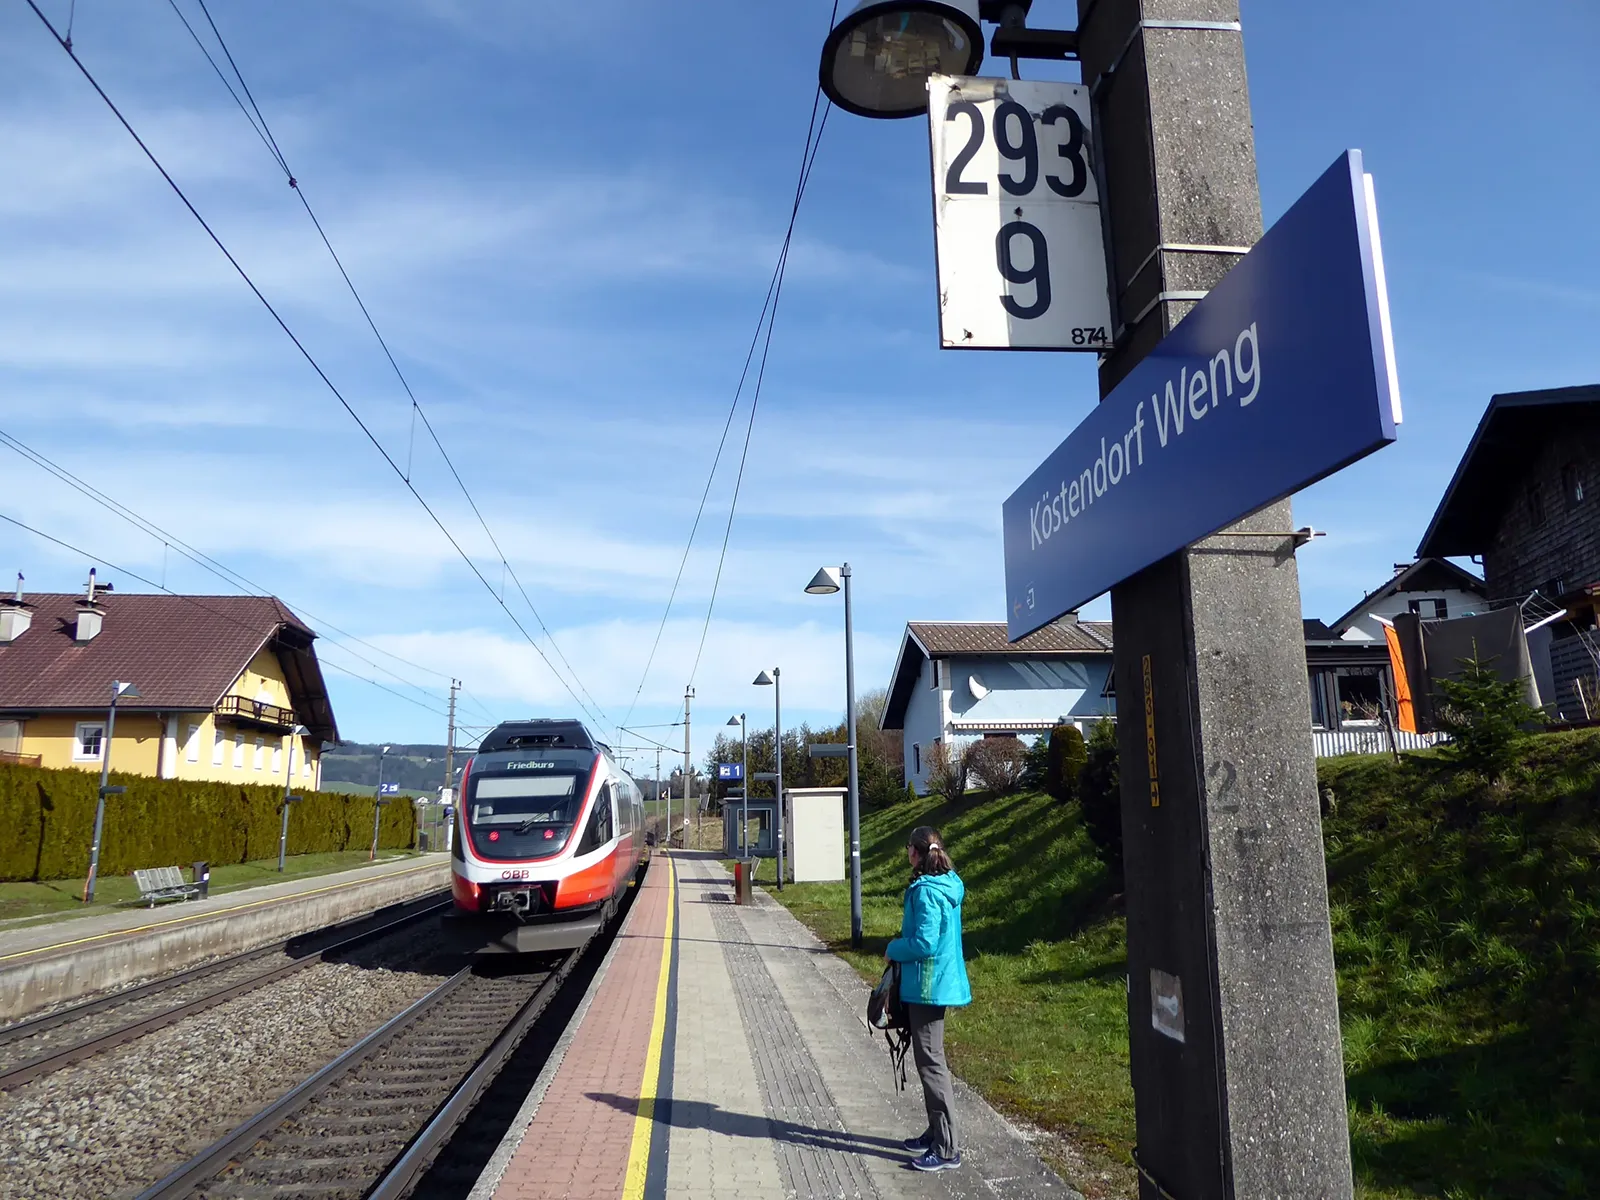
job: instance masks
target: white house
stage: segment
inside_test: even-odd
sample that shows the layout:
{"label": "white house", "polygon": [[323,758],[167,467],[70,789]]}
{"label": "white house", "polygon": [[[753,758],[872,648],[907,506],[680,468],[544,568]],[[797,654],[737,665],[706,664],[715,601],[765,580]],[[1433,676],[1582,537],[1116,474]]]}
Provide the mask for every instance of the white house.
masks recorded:
{"label": "white house", "polygon": [[891,680],[880,728],[903,731],[906,779],[921,793],[927,789],[928,750],[938,742],[956,750],[984,736],[1035,736],[1064,720],[1084,728],[1115,712],[1110,622],[1080,622],[1070,615],[1009,644],[1004,622],[910,622],[907,627]]}
{"label": "white house", "polygon": [[1384,631],[1378,617],[1391,619],[1400,613],[1414,612],[1424,619],[1445,619],[1484,612],[1488,609],[1486,589],[1483,580],[1443,558],[1423,558],[1409,564],[1396,564],[1394,576],[1374,592],[1369,593],[1346,613],[1329,625],[1340,640],[1384,642]]}

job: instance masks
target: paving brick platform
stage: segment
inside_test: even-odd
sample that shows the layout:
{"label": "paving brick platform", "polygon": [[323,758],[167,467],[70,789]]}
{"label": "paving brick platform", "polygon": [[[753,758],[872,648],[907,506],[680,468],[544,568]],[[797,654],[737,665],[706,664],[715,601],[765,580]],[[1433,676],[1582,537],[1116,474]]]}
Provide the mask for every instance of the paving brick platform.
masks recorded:
{"label": "paving brick platform", "polygon": [[862,1019],[868,987],[782,907],[759,890],[753,906],[733,906],[731,879],[713,854],[680,852],[653,860],[634,906],[575,1019],[476,1189],[472,1200],[735,1200],[965,1198],[1076,1197],[1038,1159],[1025,1139],[970,1090],[958,1084],[958,1120],[965,1164],[958,1170],[925,1175],[911,1170],[899,1140],[923,1130],[925,1119],[914,1073],[907,1093],[896,1092],[883,1041],[870,1035]]}

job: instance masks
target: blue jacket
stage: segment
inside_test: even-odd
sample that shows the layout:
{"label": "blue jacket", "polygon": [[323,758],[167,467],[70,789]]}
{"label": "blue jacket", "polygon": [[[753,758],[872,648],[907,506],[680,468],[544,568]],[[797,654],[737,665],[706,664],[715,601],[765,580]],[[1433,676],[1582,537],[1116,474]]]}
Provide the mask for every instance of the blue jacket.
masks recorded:
{"label": "blue jacket", "polygon": [[954,870],[940,875],[922,875],[912,880],[905,893],[901,934],[889,943],[886,952],[891,960],[901,963],[901,999],[908,1003],[956,1007],[971,1003],[971,990],[964,962],[961,926],[961,906],[966,888]]}

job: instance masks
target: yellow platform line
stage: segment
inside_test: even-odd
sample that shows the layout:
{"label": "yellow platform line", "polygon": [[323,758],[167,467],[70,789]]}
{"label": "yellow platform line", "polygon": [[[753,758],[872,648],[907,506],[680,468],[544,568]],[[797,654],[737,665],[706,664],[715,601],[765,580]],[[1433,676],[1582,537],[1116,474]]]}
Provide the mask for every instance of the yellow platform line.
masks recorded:
{"label": "yellow platform line", "polygon": [[370,881],[374,878],[398,878],[433,868],[438,864],[429,864],[424,866],[307,890],[169,919],[51,944],[0,956],[0,962],[22,957],[46,954],[53,951],[113,938],[138,935],[151,930],[182,924],[199,922],[227,914],[339,890]]}
{"label": "yellow platform line", "polygon": [[675,871],[670,858],[664,858],[667,869],[667,912],[662,944],[662,958],[639,1103],[632,1138],[622,1200],[643,1200],[645,1191],[664,1036],[670,974],[675,898]]}

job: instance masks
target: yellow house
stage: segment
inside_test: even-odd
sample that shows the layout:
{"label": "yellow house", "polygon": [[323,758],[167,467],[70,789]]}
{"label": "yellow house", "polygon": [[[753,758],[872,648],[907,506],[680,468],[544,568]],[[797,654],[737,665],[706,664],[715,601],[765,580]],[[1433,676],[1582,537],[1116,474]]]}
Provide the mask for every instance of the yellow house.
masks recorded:
{"label": "yellow house", "polygon": [[135,685],[139,698],[118,700],[110,757],[111,769],[157,777],[319,787],[322,744],[338,740],[331,705],[313,647],[316,635],[276,598],[252,596],[178,596],[163,594],[109,594],[111,587],[94,583],[83,595],[41,594],[25,597],[20,582],[15,597],[0,600],[0,760],[99,771],[106,748],[107,711],[115,681]]}

